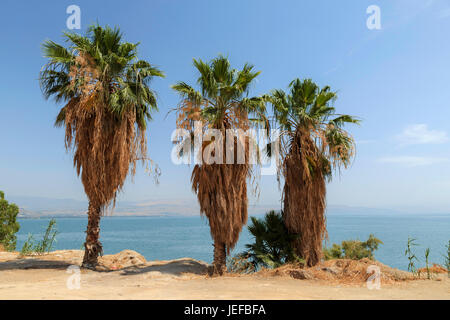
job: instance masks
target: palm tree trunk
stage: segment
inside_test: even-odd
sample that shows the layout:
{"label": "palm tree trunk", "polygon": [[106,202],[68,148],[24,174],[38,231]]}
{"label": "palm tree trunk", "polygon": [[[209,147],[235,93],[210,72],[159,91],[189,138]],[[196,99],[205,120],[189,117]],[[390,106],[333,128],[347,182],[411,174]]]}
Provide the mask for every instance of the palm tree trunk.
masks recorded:
{"label": "palm tree trunk", "polygon": [[326,235],[326,220],[325,216],[326,200],[326,188],[325,179],[320,169],[312,172],[303,164],[303,155],[301,150],[311,149],[314,154],[318,152],[309,139],[303,145],[299,139],[292,147],[284,162],[284,169],[285,185],[283,190],[284,202],[284,217],[285,224],[290,233],[299,234],[300,238],[293,243],[294,248],[297,255],[305,260],[307,266],[310,267],[317,265],[321,260],[322,254],[322,242]]}
{"label": "palm tree trunk", "polygon": [[87,268],[94,269],[98,262],[98,256],[103,254],[102,246],[99,240],[101,211],[99,206],[95,206],[90,203],[88,213],[88,224],[86,232],[85,252],[82,267]]}
{"label": "palm tree trunk", "polygon": [[213,270],[213,274],[223,275],[223,274],[226,270],[226,248],[225,244],[221,242],[215,241],[214,244],[214,253]]}

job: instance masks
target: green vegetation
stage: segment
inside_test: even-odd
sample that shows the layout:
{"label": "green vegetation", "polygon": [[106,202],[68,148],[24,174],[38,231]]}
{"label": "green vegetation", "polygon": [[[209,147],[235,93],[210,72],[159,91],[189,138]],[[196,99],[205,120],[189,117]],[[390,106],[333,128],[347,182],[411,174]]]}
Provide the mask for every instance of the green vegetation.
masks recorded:
{"label": "green vegetation", "polygon": [[426,266],[427,278],[430,279],[431,279],[431,274],[429,266],[429,260],[430,248],[427,248],[425,251],[425,260]]}
{"label": "green vegetation", "polygon": [[370,234],[368,239],[363,242],[359,240],[352,240],[342,241],[341,245],[333,244],[332,247],[324,250],[324,256],[326,260],[335,259],[339,259],[343,258],[357,260],[364,258],[375,259],[373,254],[383,242],[372,234]]}
{"label": "green vegetation", "polygon": [[50,252],[53,248],[53,246],[56,241],[57,230],[56,229],[56,219],[51,219],[48,225],[42,240],[36,243],[35,242],[33,235],[29,234],[27,240],[24,244],[21,250],[21,255],[28,255],[32,253],[36,253],[41,254],[46,252]]}
{"label": "green vegetation", "polygon": [[5,195],[3,191],[0,191],[0,245],[4,247],[5,250],[11,251],[15,250],[16,246],[17,239],[16,234],[20,228],[20,226],[16,219],[19,212],[19,208],[16,204],[10,203],[5,199]]}
{"label": "green vegetation", "polygon": [[304,261],[296,255],[292,244],[300,235],[290,234],[287,230],[284,223],[282,214],[276,212],[272,210],[267,213],[263,219],[251,218],[252,224],[248,226],[248,230],[254,238],[254,243],[246,245],[247,251],[239,255],[240,258],[246,258],[250,262],[254,269],[262,267],[271,268],[275,268],[287,263],[303,263]]}
{"label": "green vegetation", "polygon": [[257,269],[254,264],[250,261],[249,256],[244,253],[242,253],[234,256],[230,257],[227,258],[227,271],[231,273],[247,274],[252,273],[257,271]]}
{"label": "green vegetation", "polygon": [[33,251],[34,243],[34,239],[32,234],[28,234],[28,238],[27,239],[22,247],[20,254],[23,256],[31,254]]}
{"label": "green vegetation", "polygon": [[407,256],[409,262],[408,265],[408,271],[412,272],[415,275],[417,275],[417,270],[415,266],[414,261],[418,261],[418,259],[414,253],[413,254],[412,249],[413,247],[418,245],[415,241],[417,240],[416,239],[408,237],[407,247],[405,251],[405,256]]}

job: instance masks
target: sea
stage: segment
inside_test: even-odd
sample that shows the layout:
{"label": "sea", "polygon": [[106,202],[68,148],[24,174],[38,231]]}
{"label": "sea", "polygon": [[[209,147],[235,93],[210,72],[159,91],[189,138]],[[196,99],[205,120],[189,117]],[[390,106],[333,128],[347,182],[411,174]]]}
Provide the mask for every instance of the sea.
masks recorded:
{"label": "sea", "polygon": [[[425,266],[425,249],[430,248],[429,262],[442,264],[447,253],[446,247],[450,239],[450,215],[397,215],[375,215],[340,214],[327,216],[328,240],[325,241],[325,246],[352,239],[366,240],[371,233],[384,242],[375,253],[375,258],[379,261],[390,266],[406,270],[408,263],[405,253],[408,237],[415,238],[418,246],[412,248],[419,261],[416,266]],[[108,216],[101,219],[101,240],[104,250],[104,254],[114,254],[126,249],[134,250],[140,253],[148,260],[165,260],[189,257],[210,263],[213,258],[213,243],[206,218],[197,217],[120,217]],[[82,249],[87,222],[87,218],[65,218],[56,218],[56,227],[58,232],[54,246],[54,250],[70,249]],[[41,239],[51,218],[41,218],[39,219],[18,219],[21,227],[18,233],[17,249],[19,252],[30,233],[34,239]],[[239,240],[232,254],[236,254],[245,250],[245,244],[251,243],[252,238],[245,226]]]}

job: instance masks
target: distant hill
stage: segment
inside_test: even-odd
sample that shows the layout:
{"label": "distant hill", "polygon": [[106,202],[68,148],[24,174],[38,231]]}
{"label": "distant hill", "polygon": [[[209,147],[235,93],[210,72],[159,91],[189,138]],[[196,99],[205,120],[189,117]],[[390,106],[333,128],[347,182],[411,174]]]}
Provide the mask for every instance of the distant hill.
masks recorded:
{"label": "distant hill", "polygon": [[[85,216],[88,205],[87,201],[82,201],[71,199],[57,199],[34,197],[12,196],[7,199],[17,204],[20,209],[19,218],[26,218],[55,217],[81,217]],[[138,202],[122,201],[118,202],[112,213],[115,216],[197,216],[199,213],[199,207],[195,198],[191,199],[165,200],[151,200]],[[269,205],[257,205],[249,205],[249,215],[260,214],[278,207]]]}
{"label": "distant hill", "polygon": [[[24,218],[57,217],[84,217],[86,213],[88,205],[87,201],[82,201],[71,199],[58,199],[38,197],[12,196],[7,199],[17,204],[20,209],[19,217]],[[195,197],[191,199],[165,199],[134,202],[128,201],[120,201],[117,203],[113,213],[114,216],[195,216],[199,215],[199,207]],[[401,209],[370,208],[366,207],[357,207],[338,205],[329,205],[327,209],[327,215],[391,215],[414,214],[449,214],[438,210],[427,210],[423,208]],[[249,215],[259,215],[271,210],[280,210],[280,204],[257,204],[249,204]]]}

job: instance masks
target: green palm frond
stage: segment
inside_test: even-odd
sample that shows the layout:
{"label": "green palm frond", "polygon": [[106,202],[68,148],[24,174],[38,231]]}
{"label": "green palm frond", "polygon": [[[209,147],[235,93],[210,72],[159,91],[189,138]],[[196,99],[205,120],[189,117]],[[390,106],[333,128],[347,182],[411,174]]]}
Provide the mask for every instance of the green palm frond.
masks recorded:
{"label": "green palm frond", "polygon": [[302,262],[302,259],[296,256],[291,243],[300,236],[297,234],[290,234],[287,230],[283,220],[282,213],[278,213],[272,210],[267,213],[266,214],[263,219],[251,218],[251,223],[248,227],[248,229],[253,238],[253,243],[247,244],[246,249],[241,255],[249,258],[256,268],[260,267],[275,268],[287,263]]}
{"label": "green palm frond", "polygon": [[353,139],[343,128],[344,125],[350,123],[359,124],[360,120],[352,116],[336,114],[335,109],[333,105],[337,98],[337,94],[328,86],[321,88],[310,79],[301,80],[296,78],[289,85],[289,93],[282,90],[272,90],[268,101],[272,104],[275,118],[285,138],[283,141],[284,147],[282,150],[288,150],[298,134],[308,134],[310,139],[316,142],[316,146],[317,152],[324,154],[316,156],[316,160],[309,158],[308,162],[311,170],[321,170],[326,177],[331,178],[331,168],[347,167],[351,161],[355,148]]}
{"label": "green palm frond", "polygon": [[244,112],[251,116],[252,122],[260,124],[264,124],[268,123],[266,116],[266,104],[269,98],[264,96],[258,97],[247,97],[249,87],[254,80],[261,72],[253,72],[253,66],[249,64],[245,64],[241,70],[232,69],[229,60],[225,57],[220,55],[209,62],[205,62],[200,59],[193,59],[193,63],[199,74],[197,82],[200,88],[198,91],[184,82],[179,82],[171,87],[181,96],[185,103],[187,102],[198,107],[202,107],[201,114],[203,118],[208,121],[210,126],[220,126],[220,123],[229,117],[229,113],[235,111]]}
{"label": "green palm frond", "polygon": [[[87,35],[82,35],[71,32],[64,32],[64,38],[68,44],[67,48],[49,40],[42,44],[43,55],[50,60],[40,73],[39,81],[45,98],[53,97],[57,102],[68,102],[72,99],[80,96],[81,92],[78,87],[84,84],[84,78],[73,78],[72,69],[78,67],[77,57],[86,56],[93,60],[93,66],[98,72],[99,76],[92,81],[100,83],[102,88],[108,88],[103,97],[109,110],[119,117],[123,115],[125,110],[134,109],[136,114],[136,122],[141,129],[146,128],[146,122],[151,120],[151,112],[157,110],[156,97],[154,93],[149,87],[150,80],[156,77],[164,77],[164,73],[146,61],[137,59],[137,44],[122,42],[122,34],[118,28],[102,27],[98,25],[93,25],[88,28]],[[56,120],[55,125],[63,125],[64,110],[62,108]]]}

